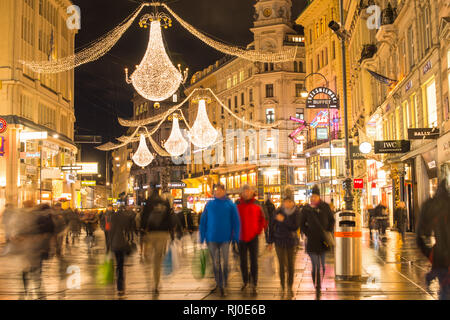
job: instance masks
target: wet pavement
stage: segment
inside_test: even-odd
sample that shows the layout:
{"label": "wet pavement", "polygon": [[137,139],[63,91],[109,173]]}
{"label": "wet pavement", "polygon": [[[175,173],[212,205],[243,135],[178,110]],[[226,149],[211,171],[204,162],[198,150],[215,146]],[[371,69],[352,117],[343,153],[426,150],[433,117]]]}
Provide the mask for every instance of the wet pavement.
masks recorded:
{"label": "wet pavement", "polygon": [[[280,293],[278,274],[267,272],[265,266],[268,255],[261,238],[260,255],[260,276],[257,295],[253,296],[248,292],[240,292],[242,282],[237,260],[230,254],[230,270],[228,294],[224,299],[209,290],[215,285],[211,274],[201,280],[196,280],[192,273],[193,253],[201,247],[196,242],[196,237],[185,236],[182,240],[183,249],[180,255],[178,268],[172,275],[162,277],[160,293],[158,297],[152,294],[151,268],[142,262],[139,251],[127,258],[125,263],[126,295],[121,297],[117,295],[114,285],[101,286],[96,283],[96,271],[98,266],[104,259],[104,237],[102,232],[98,230],[93,248],[88,248],[84,232],[74,244],[64,245],[64,259],[53,258],[44,262],[43,273],[43,290],[27,299],[70,300],[110,300],[114,299],[141,300],[155,299],[164,300],[281,300],[286,298]],[[407,233],[405,244],[400,241],[398,233],[387,230],[388,241],[381,242],[376,235],[371,240],[368,230],[364,230],[362,244],[363,277],[361,282],[336,281],[334,273],[334,256],[331,252],[326,258],[326,271],[322,287],[321,300],[430,300],[437,299],[438,284],[434,282],[428,290],[424,278],[430,267],[429,262],[421,255],[415,244],[415,234]],[[0,256],[0,300],[19,300],[23,291],[20,258],[8,256]],[[316,296],[311,277],[311,264],[304,248],[300,247],[297,253],[295,269],[294,300],[315,300]],[[80,275],[79,288],[75,286],[76,282],[74,270]],[[0,243],[3,243],[3,238],[0,230]]]}

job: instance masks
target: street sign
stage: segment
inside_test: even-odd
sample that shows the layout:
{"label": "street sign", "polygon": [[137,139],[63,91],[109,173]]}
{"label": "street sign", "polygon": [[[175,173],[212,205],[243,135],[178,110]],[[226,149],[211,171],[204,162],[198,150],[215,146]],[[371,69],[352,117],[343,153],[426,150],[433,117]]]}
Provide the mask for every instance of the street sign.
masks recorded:
{"label": "street sign", "polygon": [[376,154],[382,154],[401,153],[405,153],[410,151],[410,141],[406,140],[391,140],[389,141],[375,141],[374,145],[375,153]]}
{"label": "street sign", "polygon": [[[309,94],[306,103],[306,108],[325,109],[338,109],[339,107],[339,101],[336,95],[331,89],[324,87],[320,87],[313,89]],[[324,94],[328,96],[330,98],[326,99],[313,99],[319,94]]]}
{"label": "street sign", "polygon": [[0,119],[0,133],[4,133],[6,131],[7,127],[7,123],[5,119],[1,118]]}
{"label": "street sign", "polygon": [[354,179],[354,189],[363,189],[364,184],[363,179]]}
{"label": "street sign", "polygon": [[438,139],[439,137],[440,132],[438,128],[409,128],[408,131],[408,139],[411,140],[434,139]]}

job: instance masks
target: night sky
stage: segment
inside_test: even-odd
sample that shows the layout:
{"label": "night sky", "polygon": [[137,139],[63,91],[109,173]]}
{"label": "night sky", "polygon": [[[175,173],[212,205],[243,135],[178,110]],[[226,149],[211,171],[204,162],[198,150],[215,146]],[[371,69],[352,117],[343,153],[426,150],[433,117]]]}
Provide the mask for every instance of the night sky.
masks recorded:
{"label": "night sky", "polygon": [[[110,52],[98,60],[75,69],[75,92],[76,134],[99,135],[103,137],[103,142],[113,141],[124,133],[125,129],[118,124],[117,117],[131,118],[133,112],[131,100],[134,92],[133,87],[125,82],[124,68],[134,69],[135,65],[139,64],[146,50],[149,29],[141,29],[138,24],[140,16],[151,11],[151,7],[146,7],[138,18]],[[253,26],[253,17],[255,0],[169,0],[165,2],[181,17],[199,30],[219,40],[244,47],[252,41],[252,34],[249,29]],[[72,0],[81,10],[81,28],[76,37],[76,48],[82,47],[114,28],[136,9],[142,1],[132,0]],[[207,46],[184,29],[173,19],[173,26],[162,31],[174,65],[181,63],[183,68],[187,66],[190,70],[190,75],[212,64],[224,55]],[[104,176],[105,154],[89,146],[82,149],[82,161],[100,161],[101,172]],[[296,18],[305,6],[306,0],[293,0],[292,17]]]}

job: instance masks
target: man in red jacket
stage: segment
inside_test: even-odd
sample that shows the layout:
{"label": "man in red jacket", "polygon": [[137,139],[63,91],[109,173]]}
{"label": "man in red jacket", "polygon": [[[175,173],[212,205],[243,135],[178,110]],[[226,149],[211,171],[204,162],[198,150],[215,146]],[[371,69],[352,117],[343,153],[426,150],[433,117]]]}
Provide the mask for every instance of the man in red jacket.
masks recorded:
{"label": "man in red jacket", "polygon": [[[251,279],[252,290],[252,294],[257,295],[258,265],[258,246],[259,236],[267,226],[264,209],[255,198],[255,190],[248,185],[244,185],[242,190],[241,197],[236,203],[240,217],[241,227],[239,247],[241,269],[243,280],[243,284],[242,291],[246,289]],[[248,255],[250,256],[250,275],[248,271]]]}

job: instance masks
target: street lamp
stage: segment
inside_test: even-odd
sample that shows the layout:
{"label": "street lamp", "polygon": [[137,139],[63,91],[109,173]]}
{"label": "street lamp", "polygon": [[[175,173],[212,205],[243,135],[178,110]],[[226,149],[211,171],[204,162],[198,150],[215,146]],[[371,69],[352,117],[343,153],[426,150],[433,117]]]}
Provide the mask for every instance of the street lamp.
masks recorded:
{"label": "street lamp", "polygon": [[[332,147],[331,126],[331,117],[330,104],[328,104],[328,133],[330,152],[329,158],[330,178],[330,197],[332,203],[333,201],[333,185],[332,164]],[[301,97],[303,98],[307,98],[309,94],[309,93],[306,89],[306,79],[313,75],[318,75],[322,77],[325,81],[326,83],[326,87],[329,88],[329,82],[327,78],[321,73],[318,73],[314,72],[309,74],[304,78],[305,84],[305,89],[300,92]]]}
{"label": "street lamp", "polygon": [[344,22],[344,11],[343,0],[339,0],[340,10],[340,16],[341,22],[340,24],[335,21],[331,21],[328,26],[338,37],[341,41],[342,61],[343,69],[342,67],[343,85],[343,99],[344,113],[345,135],[346,157],[346,177],[344,184],[345,194],[344,199],[346,206],[345,210],[353,210],[352,180],[350,170],[350,152],[349,141],[348,118],[347,93],[347,85],[346,62],[346,53],[345,42],[349,37],[349,33],[343,28]]}

